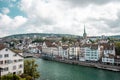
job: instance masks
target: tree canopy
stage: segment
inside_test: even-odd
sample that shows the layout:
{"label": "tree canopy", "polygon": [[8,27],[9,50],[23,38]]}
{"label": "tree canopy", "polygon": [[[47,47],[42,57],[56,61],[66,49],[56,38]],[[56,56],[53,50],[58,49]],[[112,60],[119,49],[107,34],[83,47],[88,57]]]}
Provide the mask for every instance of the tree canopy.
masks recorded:
{"label": "tree canopy", "polygon": [[12,74],[10,73],[1,77],[1,80],[20,80],[20,77],[15,74]]}
{"label": "tree canopy", "polygon": [[36,43],[43,42],[44,42],[44,39],[40,38],[38,38],[32,41],[32,43],[38,42]]}
{"label": "tree canopy", "polygon": [[28,59],[30,60],[25,60],[24,63],[24,74],[26,74],[30,76],[34,79],[41,77],[40,76],[39,72],[37,70],[38,65],[36,64],[34,59]]}
{"label": "tree canopy", "polygon": [[115,42],[115,50],[117,55],[120,55],[120,42]]}

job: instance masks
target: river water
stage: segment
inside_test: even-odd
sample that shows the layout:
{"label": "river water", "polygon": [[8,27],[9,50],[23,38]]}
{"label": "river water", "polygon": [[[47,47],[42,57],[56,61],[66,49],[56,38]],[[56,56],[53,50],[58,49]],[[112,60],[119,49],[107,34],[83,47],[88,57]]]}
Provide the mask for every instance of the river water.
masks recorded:
{"label": "river water", "polygon": [[52,61],[48,61],[40,59],[36,59],[36,63],[37,63],[39,67],[38,66],[38,71],[39,71],[41,76],[40,77],[38,80],[120,80],[120,72],[115,72],[104,70],[93,68],[87,67],[76,65],[66,64]]}

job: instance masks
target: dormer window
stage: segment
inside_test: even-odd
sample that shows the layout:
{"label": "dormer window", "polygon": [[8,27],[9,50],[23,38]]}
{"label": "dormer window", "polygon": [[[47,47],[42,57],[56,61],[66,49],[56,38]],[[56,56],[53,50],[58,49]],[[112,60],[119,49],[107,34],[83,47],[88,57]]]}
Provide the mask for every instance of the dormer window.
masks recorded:
{"label": "dormer window", "polygon": [[8,51],[7,47],[5,50]]}
{"label": "dormer window", "polygon": [[17,56],[17,54],[12,55],[15,56]]}

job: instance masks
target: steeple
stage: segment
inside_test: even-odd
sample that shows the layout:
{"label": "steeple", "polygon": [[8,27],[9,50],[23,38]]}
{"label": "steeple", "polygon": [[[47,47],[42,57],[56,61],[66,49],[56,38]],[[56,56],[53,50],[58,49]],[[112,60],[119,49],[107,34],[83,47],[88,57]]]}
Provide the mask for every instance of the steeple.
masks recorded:
{"label": "steeple", "polygon": [[85,24],[84,26],[84,32],[86,35]]}
{"label": "steeple", "polygon": [[85,26],[84,24],[84,29],[83,38],[86,39],[87,39],[87,34],[86,33]]}

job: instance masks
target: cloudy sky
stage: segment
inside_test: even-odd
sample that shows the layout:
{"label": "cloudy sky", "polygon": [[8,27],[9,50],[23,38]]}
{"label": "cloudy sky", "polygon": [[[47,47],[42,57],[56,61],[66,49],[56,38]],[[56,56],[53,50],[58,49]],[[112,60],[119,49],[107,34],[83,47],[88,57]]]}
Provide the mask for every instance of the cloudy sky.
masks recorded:
{"label": "cloudy sky", "polygon": [[105,35],[119,35],[120,33],[120,0],[0,0],[0,37],[4,37],[5,36],[14,34],[31,33],[48,33],[73,34],[82,36],[84,27],[85,24],[87,34],[88,36]]}

